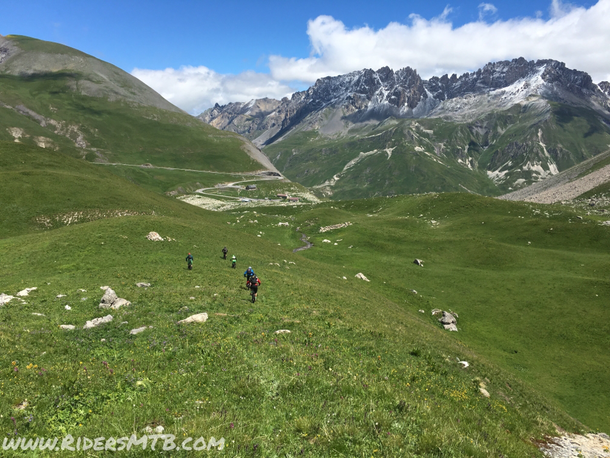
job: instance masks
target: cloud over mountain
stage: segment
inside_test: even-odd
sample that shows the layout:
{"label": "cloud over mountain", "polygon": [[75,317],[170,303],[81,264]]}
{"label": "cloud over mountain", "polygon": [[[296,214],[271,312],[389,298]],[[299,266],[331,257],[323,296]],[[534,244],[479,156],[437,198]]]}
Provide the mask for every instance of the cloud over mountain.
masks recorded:
{"label": "cloud over mountain", "polygon": [[610,80],[610,30],[607,26],[607,20],[610,16],[610,0],[600,0],[590,8],[576,7],[558,0],[551,0],[548,19],[543,19],[542,15],[489,22],[499,11],[493,3],[481,3],[478,7],[479,19],[455,28],[451,21],[452,9],[448,7],[438,16],[428,20],[413,13],[408,24],[392,22],[384,28],[376,30],[368,26],[348,28],[341,21],[329,16],[320,16],[308,22],[307,31],[312,51],[308,57],[271,55],[268,62],[270,74],[249,71],[236,75],[222,75],[202,66],[160,70],[136,69],[131,73],[154,88],[170,101],[187,111],[196,114],[213,105],[265,97],[280,98],[293,92],[295,86],[308,85],[325,76],[334,76],[366,68],[378,69],[382,67],[401,68],[408,66],[415,69],[424,78],[454,73],[461,74],[481,67],[488,62],[523,57],[527,59],[553,59],[565,62],[568,67],[588,72],[595,81]]}

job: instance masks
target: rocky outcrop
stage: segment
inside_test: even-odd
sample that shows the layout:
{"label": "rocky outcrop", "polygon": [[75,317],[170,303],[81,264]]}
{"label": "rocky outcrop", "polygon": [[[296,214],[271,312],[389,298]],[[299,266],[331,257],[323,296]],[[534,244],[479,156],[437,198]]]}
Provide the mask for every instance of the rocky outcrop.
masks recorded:
{"label": "rocky outcrop", "polygon": [[186,324],[194,322],[202,323],[206,322],[208,318],[208,314],[206,313],[199,313],[201,314],[197,314],[190,316],[184,320],[178,321],[178,324]]}
{"label": "rocky outcrop", "polygon": [[249,138],[258,146],[272,143],[308,118],[312,125],[324,131],[332,121],[332,116],[324,118],[321,114],[327,109],[337,109],[343,122],[358,123],[373,119],[382,120],[389,117],[410,118],[444,115],[444,102],[468,96],[486,94],[503,89],[504,102],[512,99],[515,104],[533,94],[553,101],[588,106],[595,109],[609,106],[610,83],[605,82],[595,85],[587,73],[567,68],[564,63],[553,60],[528,61],[522,57],[514,60],[490,63],[476,71],[458,76],[454,74],[422,80],[417,71],[408,67],[395,71],[385,66],[378,70],[366,69],[339,76],[322,78],[305,91],[294,93],[291,98],[285,98],[280,101],[266,98],[243,103],[233,103],[223,106],[217,105],[201,114],[199,118],[205,122],[221,129],[234,131]]}
{"label": "rocky outcrop", "polygon": [[444,329],[451,331],[457,332],[458,330],[456,324],[457,326],[457,320],[455,315],[450,313],[443,310],[442,315],[442,316],[438,321],[443,325]]}

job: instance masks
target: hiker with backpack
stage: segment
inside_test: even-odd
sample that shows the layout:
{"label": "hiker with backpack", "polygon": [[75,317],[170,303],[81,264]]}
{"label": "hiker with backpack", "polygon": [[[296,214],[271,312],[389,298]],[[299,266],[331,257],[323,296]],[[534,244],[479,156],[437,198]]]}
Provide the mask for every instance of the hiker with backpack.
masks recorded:
{"label": "hiker with backpack", "polygon": [[223,259],[227,259],[227,256],[228,250],[226,246],[222,249],[223,257]]}
{"label": "hiker with backpack", "polygon": [[262,285],[261,284],[260,279],[258,279],[256,275],[252,275],[248,281],[247,286],[249,287],[252,300],[253,304],[256,300],[258,290],[258,286]]}
{"label": "hiker with backpack", "polygon": [[187,258],[186,256],[186,261],[188,266],[188,270],[192,270],[193,259],[194,259],[190,252],[189,254],[188,252]]}

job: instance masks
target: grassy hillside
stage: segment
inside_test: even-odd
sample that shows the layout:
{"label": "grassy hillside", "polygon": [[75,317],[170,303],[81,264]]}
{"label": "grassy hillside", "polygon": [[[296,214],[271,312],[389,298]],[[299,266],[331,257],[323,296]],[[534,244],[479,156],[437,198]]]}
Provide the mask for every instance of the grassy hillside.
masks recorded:
{"label": "grassy hillside", "polygon": [[332,135],[322,133],[314,127],[297,129],[264,149],[277,168],[289,178],[308,186],[318,186],[322,192],[336,200],[398,194],[432,192],[470,192],[493,196],[533,183],[557,170],[562,171],[608,149],[610,132],[608,128],[593,111],[554,103],[532,103],[483,116],[475,121],[459,123],[440,119],[388,119],[378,124],[358,125]]}
{"label": "grassy hillside", "polygon": [[146,191],[139,186],[124,180],[111,173],[105,168],[72,158],[64,154],[32,146],[4,142],[0,142],[0,206],[3,210],[0,214],[0,239],[29,232],[37,232],[46,229],[124,214],[157,214],[186,216],[191,208],[171,199]]}
{"label": "grassy hillside", "polygon": [[[389,300],[403,305],[415,316],[421,308],[426,313],[421,317],[433,325],[436,320],[430,314],[431,309],[453,310],[459,314],[458,333],[451,336],[554,399],[571,414],[590,427],[610,431],[607,413],[610,403],[610,391],[607,384],[609,361],[607,354],[610,332],[606,318],[610,268],[608,228],[599,224],[599,216],[588,217],[584,211],[576,213],[566,207],[513,203],[461,194],[434,194],[429,196],[390,198],[322,204],[310,210],[288,213],[293,228],[297,226],[311,238],[315,248],[303,252],[302,256],[337,268],[353,283],[355,273],[362,272],[371,280],[370,288]],[[257,215],[267,237],[278,238],[294,247],[301,245],[296,234],[269,221]],[[319,227],[348,222],[354,223],[345,228],[319,234]],[[412,263],[415,258],[424,259],[424,269]]]}
{"label": "grassy hillside", "polygon": [[[0,223],[0,230],[12,236],[0,239],[0,292],[12,295],[27,287],[38,287],[22,300],[14,299],[0,308],[0,343],[6,350],[0,357],[0,423],[11,438],[61,437],[67,433],[83,437],[143,435],[143,428],[161,426],[179,442],[186,437],[225,438],[228,456],[476,456],[542,456],[533,442],[555,432],[554,424],[574,431],[580,426],[561,411],[558,401],[537,394],[518,372],[502,369],[492,362],[502,345],[479,352],[480,326],[486,320],[460,302],[446,303],[434,289],[440,283],[454,298],[469,285],[480,291],[474,272],[487,270],[491,276],[508,267],[497,268],[484,256],[488,237],[503,239],[488,246],[516,243],[497,227],[498,220],[515,221],[501,212],[519,205],[499,202],[500,208],[468,196],[453,196],[455,207],[433,196],[348,202],[341,210],[325,204],[304,212],[301,208],[272,209],[287,215],[255,214],[256,223],[228,224],[249,213],[211,213],[154,195],[111,175],[106,182],[90,183],[92,165],[38,149],[39,157],[22,146],[21,161],[3,159],[3,192],[45,186],[46,192],[21,201],[16,193],[11,198],[20,210]],[[140,207],[155,210],[155,214],[113,217],[30,233],[30,214],[79,211],[85,208],[113,209]],[[355,225],[326,237],[344,239],[336,246],[316,240],[315,248],[295,255],[296,223],[312,236],[321,223],[340,223],[348,216]],[[442,330],[428,312],[435,305],[461,312],[458,337]],[[133,303],[116,311],[98,309],[103,284]],[[256,304],[250,303],[241,273],[250,264],[263,281]],[[405,212],[432,212],[439,210],[448,215],[436,233],[422,219],[404,219]],[[469,227],[466,216],[469,208],[485,214],[489,226]],[[82,329],[85,321],[110,314],[115,318],[109,324],[89,330]],[[220,256],[223,244],[238,257],[239,270],[232,270]],[[182,325],[176,322],[200,311],[209,313],[207,323]],[[543,234],[536,235],[533,250],[558,251]],[[411,251],[430,264],[410,271]],[[144,236],[154,230],[173,241],[149,242]],[[58,198],[65,186],[80,190],[72,200]],[[187,270],[183,259],[188,251],[195,256],[194,271]],[[588,264],[594,255],[585,237],[583,252]],[[360,269],[372,280],[369,284],[353,277]],[[129,456],[148,456],[150,452],[134,447]],[[473,255],[470,265],[461,257],[468,246]],[[547,222],[543,216],[526,220],[534,226]],[[563,226],[554,222],[555,236],[564,237]],[[72,332],[58,328],[66,323],[77,326]],[[140,280],[152,284],[146,289],[134,286]],[[391,244],[371,237],[381,232]],[[135,336],[130,329],[152,326]],[[483,385],[492,396],[486,399],[479,390]],[[464,370],[457,360],[467,360],[471,365]],[[572,270],[563,273],[568,286]],[[415,296],[407,290],[412,287],[421,291]],[[378,209],[393,204],[386,214]],[[403,239],[405,226],[412,237]],[[191,456],[184,449],[175,456]],[[286,220],[292,227],[277,227]],[[443,228],[452,221],[454,231]],[[274,334],[284,328],[291,333]]]}
{"label": "grassy hillside", "polygon": [[0,64],[0,141],[19,141],[26,144],[38,144],[89,160],[133,164],[151,163],[160,166],[227,172],[253,171],[263,168],[259,163],[251,159],[243,149],[245,140],[234,133],[220,131],[205,124],[174,107],[141,82],[118,68],[70,48],[25,37],[5,37],[5,41],[21,50]]}

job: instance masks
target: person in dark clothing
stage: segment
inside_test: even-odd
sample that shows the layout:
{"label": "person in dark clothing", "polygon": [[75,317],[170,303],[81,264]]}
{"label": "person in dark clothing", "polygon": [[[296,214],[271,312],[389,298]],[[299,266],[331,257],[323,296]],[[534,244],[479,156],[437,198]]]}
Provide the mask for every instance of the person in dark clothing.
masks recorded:
{"label": "person in dark clothing", "polygon": [[252,268],[253,267],[248,267],[248,268],[244,273],[244,277],[246,277],[248,281],[249,281],[252,276],[255,276],[255,274]]}
{"label": "person in dark clothing", "polygon": [[194,259],[190,252],[187,254],[186,260],[188,267],[189,270],[192,270],[193,259]]}
{"label": "person in dark clothing", "polygon": [[223,257],[223,259],[226,259],[227,258],[228,250],[226,246],[222,249]]}
{"label": "person in dark clothing", "polygon": [[258,290],[258,286],[261,284],[260,279],[257,278],[256,275],[252,275],[248,283],[250,289],[250,293],[252,297],[252,302],[255,302],[257,295]]}

